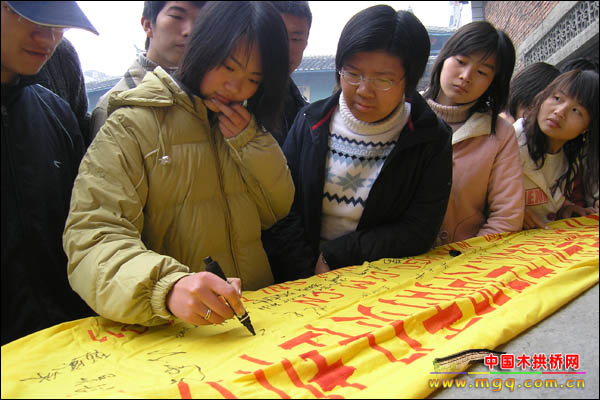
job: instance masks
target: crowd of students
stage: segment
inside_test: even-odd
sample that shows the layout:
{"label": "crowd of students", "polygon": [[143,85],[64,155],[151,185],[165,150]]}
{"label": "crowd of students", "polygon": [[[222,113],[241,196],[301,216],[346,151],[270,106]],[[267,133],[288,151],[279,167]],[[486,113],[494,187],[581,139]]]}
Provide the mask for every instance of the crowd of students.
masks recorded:
{"label": "crowd of students", "polygon": [[[307,45],[312,16],[306,1],[253,2],[145,1],[141,25],[147,35],[146,52],[137,57],[120,82],[100,100],[91,116],[80,113],[81,85],[76,52],[54,53],[68,27],[97,31],[74,2],[2,2],[2,344],[58,323],[97,314],[121,322],[156,326],[177,319],[197,325],[217,324],[244,312],[241,292],[387,257],[397,258],[425,253],[432,247],[488,234],[547,227],[548,221],[598,212],[598,64],[570,64],[564,72],[544,63],[533,64],[513,76],[516,52],[508,35],[484,20],[465,24],[445,43],[432,68],[429,86],[422,94],[415,89],[428,61],[430,46],[427,30],[414,14],[378,4],[353,15],[341,33],[336,54],[336,89],[330,97],[308,105],[291,78]],[[203,269],[207,255],[218,261],[228,278],[227,282]],[[62,72],[51,64],[75,66],[71,84]],[[73,101],[67,103],[42,85]]]}

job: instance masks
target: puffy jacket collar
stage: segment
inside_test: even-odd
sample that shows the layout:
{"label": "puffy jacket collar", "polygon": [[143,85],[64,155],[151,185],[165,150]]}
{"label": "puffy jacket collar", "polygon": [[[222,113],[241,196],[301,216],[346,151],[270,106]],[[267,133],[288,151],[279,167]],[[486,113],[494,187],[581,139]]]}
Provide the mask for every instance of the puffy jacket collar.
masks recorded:
{"label": "puffy jacket collar", "polygon": [[[402,139],[398,141],[397,148],[405,148],[420,143],[439,140],[439,131],[441,127],[445,126],[448,131],[451,132],[450,128],[437,117],[419,93],[415,92],[405,100],[411,104],[411,114],[407,123],[401,134]],[[324,134],[329,134],[329,124],[332,115],[336,107],[339,103],[339,97],[342,91],[339,91],[328,98],[316,102],[305,108],[304,114],[311,127],[312,139],[314,143],[319,142],[319,138]]]}
{"label": "puffy jacket collar", "polygon": [[108,115],[118,108],[124,106],[153,107],[168,107],[177,104],[188,110],[191,114],[196,114],[203,119],[207,119],[207,112],[203,102],[199,97],[194,96],[195,107],[189,96],[182,89],[176,81],[161,67],[157,67],[154,71],[147,73],[141,83],[136,88],[118,93],[114,93],[110,95],[108,105]]}

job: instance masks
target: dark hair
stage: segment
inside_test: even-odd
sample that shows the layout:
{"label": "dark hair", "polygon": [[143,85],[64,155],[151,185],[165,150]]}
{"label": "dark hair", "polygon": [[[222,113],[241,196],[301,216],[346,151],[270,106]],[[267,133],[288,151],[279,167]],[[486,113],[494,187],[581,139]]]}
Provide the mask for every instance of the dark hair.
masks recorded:
{"label": "dark hair", "polygon": [[468,56],[472,54],[482,52],[484,59],[490,56],[495,56],[495,73],[494,78],[487,90],[480,97],[469,111],[469,116],[476,112],[491,112],[491,133],[495,134],[495,127],[498,114],[505,108],[508,99],[509,85],[515,63],[515,50],[512,42],[506,33],[496,28],[490,23],[486,21],[475,21],[461,27],[446,41],[432,67],[429,87],[424,94],[425,99],[436,100],[441,89],[440,78],[445,59],[458,55]]}
{"label": "dark hair", "polygon": [[200,96],[200,85],[207,72],[223,64],[238,44],[244,45],[246,49],[251,49],[252,45],[256,45],[260,56],[263,77],[257,91],[248,101],[248,109],[255,117],[258,123],[271,131],[277,131],[289,77],[289,54],[287,30],[281,17],[277,11],[269,2],[251,1],[212,1],[207,3],[197,20],[184,55],[182,63],[175,77],[193,94]]}
{"label": "dark hair", "polygon": [[560,75],[560,71],[552,65],[544,62],[537,62],[528,66],[515,75],[512,79],[510,85],[510,92],[508,106],[508,113],[518,120],[517,113],[517,108],[522,107],[529,108],[533,102],[534,97],[548,86],[556,77]]}
{"label": "dark hair", "polygon": [[560,75],[544,90],[535,97],[531,111],[525,121],[524,128],[526,135],[529,155],[538,167],[542,169],[549,148],[546,136],[541,130],[537,122],[537,117],[543,102],[559,90],[578,101],[587,111],[590,118],[590,122],[584,134],[566,142],[563,146],[564,153],[568,162],[568,169],[557,181],[558,187],[565,187],[565,194],[567,198],[572,196],[573,182],[575,177],[580,171],[582,163],[586,162],[584,181],[584,192],[593,193],[595,185],[598,181],[598,154],[599,118],[598,114],[599,98],[599,82],[598,73],[591,71],[574,70]]}
{"label": "dark hair", "polygon": [[280,14],[288,14],[307,19],[309,30],[312,23],[312,14],[309,6],[308,1],[270,1]]}
{"label": "dark hair", "polygon": [[[144,1],[144,5],[143,9],[142,16],[151,21],[152,25],[156,24],[157,17],[160,12],[166,5],[167,1]],[[206,3],[206,1],[188,1],[197,7],[202,8]],[[145,45],[145,49],[148,50],[150,41],[150,39],[146,37]]]}
{"label": "dark hair", "polygon": [[[405,72],[405,94],[407,98],[415,90],[419,80],[423,74],[427,63],[430,50],[430,44],[428,32],[422,24],[412,13],[405,11],[396,11],[388,5],[376,5],[363,10],[353,16],[346,24],[341,34],[338,44],[335,63],[337,72],[341,70],[345,62],[357,52],[385,51],[401,59]],[[339,75],[336,71],[336,82],[339,86]]]}
{"label": "dark hair", "polygon": [[599,72],[599,66],[597,60],[592,60],[585,58],[577,58],[568,61],[560,67],[560,72],[562,73],[577,69],[584,70],[591,70],[597,73]]}

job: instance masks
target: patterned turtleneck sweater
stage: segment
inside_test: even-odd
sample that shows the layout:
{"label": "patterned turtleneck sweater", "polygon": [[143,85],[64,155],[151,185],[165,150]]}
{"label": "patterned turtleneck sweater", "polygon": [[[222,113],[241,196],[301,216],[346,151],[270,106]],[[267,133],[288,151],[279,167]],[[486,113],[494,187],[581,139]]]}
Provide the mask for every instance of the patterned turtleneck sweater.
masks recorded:
{"label": "patterned turtleneck sweater", "polygon": [[334,112],[330,123],[329,148],[327,159],[327,168],[323,196],[321,239],[331,240],[356,230],[371,188],[377,177],[387,157],[392,151],[401,132],[408,120],[410,113],[410,103],[402,102],[385,120],[374,123],[366,123],[355,118],[348,107],[342,94],[339,101],[339,106]]}
{"label": "patterned turtleneck sweater", "polygon": [[438,117],[445,121],[451,127],[453,132],[455,132],[466,122],[468,118],[469,110],[475,103],[475,101],[473,102],[456,106],[448,106],[442,105],[438,103],[431,99],[427,99],[428,104]]}

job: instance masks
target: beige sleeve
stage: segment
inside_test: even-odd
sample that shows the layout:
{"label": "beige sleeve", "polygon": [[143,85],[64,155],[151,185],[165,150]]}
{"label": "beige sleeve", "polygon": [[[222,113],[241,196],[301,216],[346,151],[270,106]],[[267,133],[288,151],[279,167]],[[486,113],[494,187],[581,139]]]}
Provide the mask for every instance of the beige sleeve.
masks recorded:
{"label": "beige sleeve", "polygon": [[145,173],[144,161],[136,135],[144,128],[127,126],[127,119],[119,109],[104,124],[82,161],[73,189],[70,210],[63,236],[63,245],[68,258],[68,278],[73,289],[101,316],[118,322],[147,325],[157,325],[174,318],[166,308],[166,297],[173,284],[179,279],[190,274],[188,268],[170,257],[148,250],[141,238],[144,221],[143,210],[148,192],[147,177]]}

